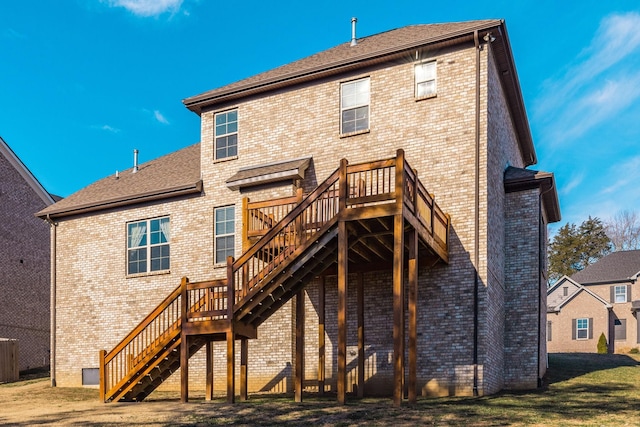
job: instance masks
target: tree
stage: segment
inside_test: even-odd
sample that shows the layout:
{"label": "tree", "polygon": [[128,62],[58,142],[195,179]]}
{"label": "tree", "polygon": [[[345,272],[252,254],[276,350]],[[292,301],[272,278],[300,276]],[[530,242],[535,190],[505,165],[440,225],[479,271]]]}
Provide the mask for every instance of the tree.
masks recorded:
{"label": "tree", "polygon": [[604,227],[600,219],[589,216],[579,227],[572,223],[568,223],[560,228],[549,245],[549,277],[551,284],[565,275],[569,276],[593,263],[611,251],[611,241],[605,232]]}
{"label": "tree", "polygon": [[604,334],[605,333],[601,333],[597,345],[597,353],[600,354],[608,354],[608,347],[606,338]]}
{"label": "tree", "polygon": [[631,250],[640,249],[640,216],[634,211],[623,210],[619,212],[610,220],[605,223],[605,230],[607,235],[611,240],[615,251]]}

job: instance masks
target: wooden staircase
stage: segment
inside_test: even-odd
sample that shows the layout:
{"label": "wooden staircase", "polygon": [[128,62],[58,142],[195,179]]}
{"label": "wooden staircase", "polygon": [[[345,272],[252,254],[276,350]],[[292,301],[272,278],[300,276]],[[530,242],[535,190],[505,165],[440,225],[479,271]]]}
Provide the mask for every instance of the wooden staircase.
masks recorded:
{"label": "wooden staircase", "polygon": [[[349,166],[343,159],[340,167],[312,192],[297,203],[291,203],[291,199],[277,200],[273,203],[245,204],[243,237],[250,236],[259,239],[236,260],[229,257],[227,265],[227,278],[205,282],[191,283],[186,279],[110,352],[100,351],[100,394],[103,401],[139,401],[144,399],[206,343],[212,341],[256,338],[258,327],[317,276],[336,269],[341,230],[346,230],[351,240],[349,247],[351,264],[381,265],[394,257],[394,218],[401,214],[406,226],[415,230],[425,251],[434,258],[448,262],[447,243],[449,220],[426,191],[404,159],[404,154],[401,149],[395,158]],[[283,213],[273,216],[274,205]]]}

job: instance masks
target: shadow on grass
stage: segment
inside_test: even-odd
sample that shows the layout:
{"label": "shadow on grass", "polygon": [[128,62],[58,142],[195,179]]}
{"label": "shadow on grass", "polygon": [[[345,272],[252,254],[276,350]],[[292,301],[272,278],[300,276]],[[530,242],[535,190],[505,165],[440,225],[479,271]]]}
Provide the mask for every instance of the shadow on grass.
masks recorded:
{"label": "shadow on grass", "polygon": [[640,366],[640,362],[627,355],[619,354],[572,353],[549,353],[549,363],[550,367],[545,378],[546,384],[551,384],[575,378],[593,372],[612,369],[625,366]]}

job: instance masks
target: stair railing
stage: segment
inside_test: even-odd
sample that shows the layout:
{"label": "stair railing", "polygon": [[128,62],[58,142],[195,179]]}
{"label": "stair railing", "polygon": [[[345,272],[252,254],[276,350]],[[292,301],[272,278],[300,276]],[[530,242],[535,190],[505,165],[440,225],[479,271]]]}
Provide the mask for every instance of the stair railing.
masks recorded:
{"label": "stair railing", "polygon": [[[273,225],[261,239],[234,262],[232,256],[228,260],[228,300],[237,303],[255,288],[261,286],[266,278],[273,272],[284,266],[292,254],[311,237],[323,229],[338,213],[338,203],[340,168],[333,173],[280,221]],[[346,160],[343,165],[346,169]]]}
{"label": "stair railing", "polygon": [[108,353],[104,350],[100,350],[100,396],[103,401],[109,399],[120,387],[122,382],[130,373],[137,363],[147,358],[162,341],[179,333],[181,313],[181,285],[176,288],[117,345]]}

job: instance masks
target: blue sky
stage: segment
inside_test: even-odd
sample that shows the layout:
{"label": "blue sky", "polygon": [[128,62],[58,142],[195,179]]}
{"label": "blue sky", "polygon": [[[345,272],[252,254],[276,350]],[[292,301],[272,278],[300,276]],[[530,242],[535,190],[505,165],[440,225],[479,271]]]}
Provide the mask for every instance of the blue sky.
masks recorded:
{"label": "blue sky", "polygon": [[531,168],[555,172],[564,222],[580,223],[590,215],[606,220],[622,209],[637,210],[640,203],[640,4],[636,1],[601,1],[561,2],[541,0],[474,2],[377,1],[269,2],[260,1],[226,2],[211,0],[20,0],[0,0],[0,134],[49,192],[66,196],[101,178],[132,166],[133,148],[139,149],[141,163],[199,141],[199,117],[182,106],[182,99],[301,58],[350,40],[350,17],[357,16],[359,37],[413,24],[500,18],[506,21],[539,161]]}

